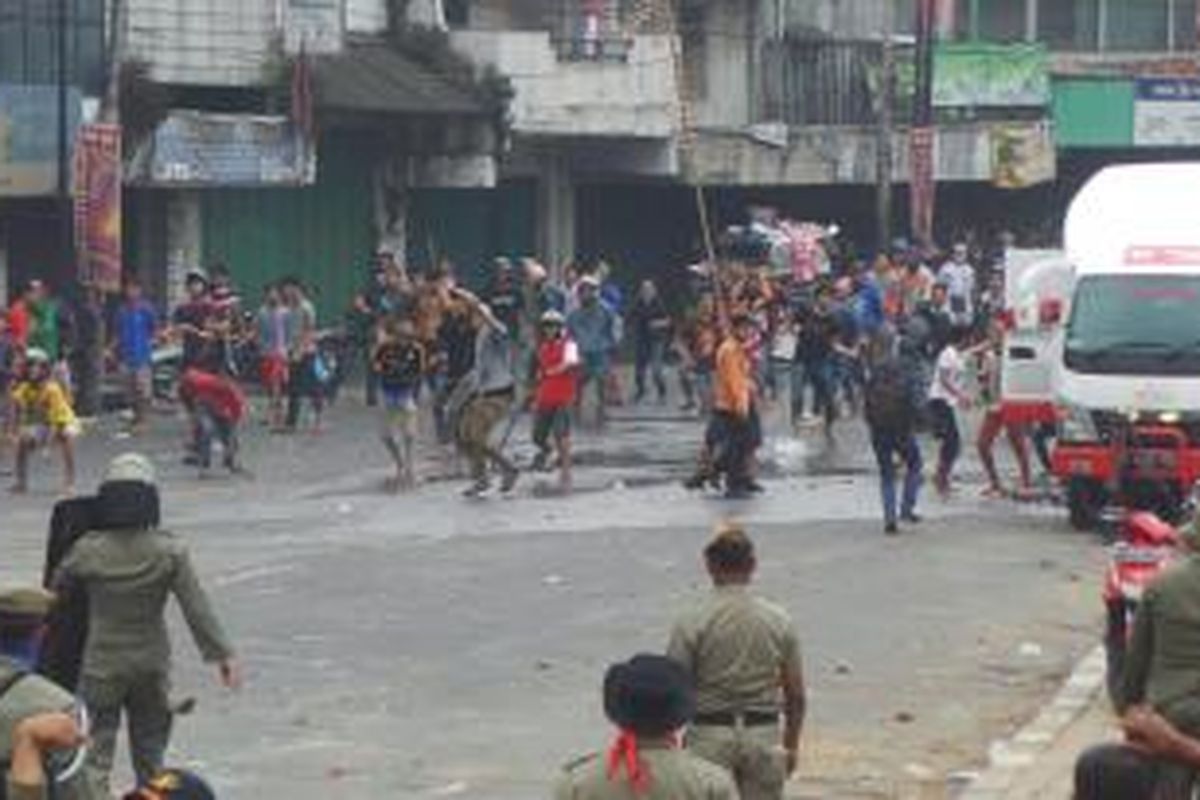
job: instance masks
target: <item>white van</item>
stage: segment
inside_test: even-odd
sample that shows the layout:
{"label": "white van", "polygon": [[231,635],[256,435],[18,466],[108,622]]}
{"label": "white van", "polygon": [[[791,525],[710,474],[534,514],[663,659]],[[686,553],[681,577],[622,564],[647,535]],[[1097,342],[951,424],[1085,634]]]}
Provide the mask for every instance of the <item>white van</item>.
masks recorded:
{"label": "white van", "polygon": [[1073,291],[1066,312],[1055,391],[1060,423],[1053,468],[1067,489],[1072,521],[1077,527],[1091,527],[1106,504],[1146,508],[1170,517],[1180,513],[1200,472],[1200,162],[1109,167],[1094,176],[1072,201],[1065,227],[1065,253],[1073,271]]}

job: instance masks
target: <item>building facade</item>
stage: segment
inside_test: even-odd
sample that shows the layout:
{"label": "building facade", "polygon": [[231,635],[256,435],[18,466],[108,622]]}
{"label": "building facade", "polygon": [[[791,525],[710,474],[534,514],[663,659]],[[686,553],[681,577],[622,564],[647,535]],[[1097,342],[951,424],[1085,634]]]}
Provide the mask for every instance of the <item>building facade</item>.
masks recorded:
{"label": "building facade", "polygon": [[535,253],[554,268],[581,255],[580,227],[588,224],[579,206],[580,195],[593,186],[667,182],[679,178],[677,148],[680,125],[675,59],[678,55],[669,22],[656,0],[476,0],[447,4],[447,21],[455,47],[482,67],[494,69],[511,80],[514,93],[511,109],[511,146],[501,166],[504,179],[528,187],[534,198]]}
{"label": "building facade", "polygon": [[59,164],[58,120],[59,52],[65,46],[66,120],[66,154],[73,149],[76,128],[85,115],[93,116],[106,86],[107,70],[104,0],[69,0],[66,17],[60,21],[57,4],[32,0],[0,0],[0,301],[12,290],[35,276],[62,282],[69,278],[67,266],[63,263],[60,243],[64,213],[70,214],[56,199],[60,167],[70,172],[70,161]]}
{"label": "building facade", "polygon": [[164,120],[129,160],[131,267],[160,283],[161,294],[174,297],[188,268],[225,264],[249,293],[285,275],[296,275],[315,287],[322,311],[339,314],[360,287],[377,248],[403,253],[409,246],[409,218],[420,214],[423,192],[450,187],[486,191],[496,186],[496,157],[500,144],[497,101],[475,83],[448,75],[442,61],[451,51],[444,38],[410,35],[410,20],[397,17],[382,0],[127,0],[125,59],[147,65],[150,81],[168,88],[171,106]]}

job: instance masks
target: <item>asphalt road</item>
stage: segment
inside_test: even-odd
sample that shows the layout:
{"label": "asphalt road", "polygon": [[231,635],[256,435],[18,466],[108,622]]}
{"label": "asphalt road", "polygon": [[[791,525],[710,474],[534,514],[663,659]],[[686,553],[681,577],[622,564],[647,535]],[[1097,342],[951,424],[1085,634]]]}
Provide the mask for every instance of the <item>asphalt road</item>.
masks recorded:
{"label": "asphalt road", "polygon": [[[862,441],[848,429],[835,470],[773,478],[767,498],[738,505],[689,495],[666,479],[683,473],[697,433],[695,424],[649,414],[616,424],[605,438],[583,437],[579,445],[593,465],[580,470],[581,491],[570,499],[542,499],[528,481],[513,499],[466,502],[451,482],[432,482],[414,496],[386,497],[376,488],[384,475],[371,419],[345,407],[325,436],[281,439],[254,432],[246,444],[256,481],[200,481],[174,461],[172,431],[138,444],[161,463],[169,527],[185,535],[246,665],[247,686],[239,696],[224,695],[176,624],[177,693],[197,695],[200,710],[177,727],[174,758],[210,774],[226,798],[481,797],[502,800],[544,797],[558,765],[606,743],[598,686],[606,664],[639,651],[663,648],[672,617],[705,589],[698,553],[717,519],[735,515],[748,523],[761,551],[761,590],[791,610],[801,631],[812,696],[800,775],[791,790],[799,797],[944,797],[956,773],[979,767],[990,743],[1026,722],[1096,638],[1102,554],[1094,541],[1069,532],[1056,508],[977,502],[969,485],[950,504],[930,503],[920,532],[885,541],[877,519],[876,492]],[[0,582],[10,584],[37,576],[54,464],[41,464],[41,493],[0,500]],[[103,425],[83,446],[84,487],[95,481],[107,456],[132,446],[109,437]],[[805,451],[787,443],[768,450],[782,463],[798,464]],[[428,470],[444,473],[451,465],[430,456]]]}

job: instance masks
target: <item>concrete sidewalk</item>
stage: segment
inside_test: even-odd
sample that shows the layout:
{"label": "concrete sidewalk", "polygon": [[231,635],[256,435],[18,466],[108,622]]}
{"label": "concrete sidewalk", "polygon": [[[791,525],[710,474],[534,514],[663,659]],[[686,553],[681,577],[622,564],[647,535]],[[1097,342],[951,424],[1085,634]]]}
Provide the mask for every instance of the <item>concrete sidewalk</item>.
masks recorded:
{"label": "concrete sidewalk", "polygon": [[1092,745],[1119,737],[1107,699],[1099,695],[1086,709],[1018,780],[1003,797],[1007,800],[1066,800],[1072,796],[1072,782],[1074,763],[1079,754]]}
{"label": "concrete sidewalk", "polygon": [[1094,744],[1119,738],[1111,706],[1103,689],[1103,652],[1099,648],[1082,661],[1057,695],[1032,722],[1010,739],[993,745],[990,754],[990,766],[959,796],[959,800],[1068,800],[1072,797],[1074,764],[1079,754]]}

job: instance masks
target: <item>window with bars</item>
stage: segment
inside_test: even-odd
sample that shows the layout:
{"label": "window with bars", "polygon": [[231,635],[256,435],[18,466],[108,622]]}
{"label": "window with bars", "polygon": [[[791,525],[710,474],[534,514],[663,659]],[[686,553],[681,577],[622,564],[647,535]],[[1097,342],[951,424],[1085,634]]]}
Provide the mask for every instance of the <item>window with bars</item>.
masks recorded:
{"label": "window with bars", "polygon": [[1038,39],[1053,49],[1060,50],[1095,50],[1098,42],[1099,28],[1099,0],[1039,0],[1037,27]]}
{"label": "window with bars", "polygon": [[561,17],[557,42],[559,58],[566,61],[627,61],[632,44],[628,34],[627,23],[633,9],[633,3],[626,0],[562,0]]}
{"label": "window with bars", "polygon": [[1015,42],[1025,40],[1027,34],[1028,14],[1028,0],[956,0],[954,7],[953,28],[957,37],[963,39],[976,39],[999,42]]}
{"label": "window with bars", "polygon": [[[47,0],[0,0],[0,83],[53,83],[57,80],[58,28],[58,3]],[[70,82],[91,94],[98,94],[103,87],[106,73],[105,55],[104,0],[67,0],[66,41]]]}
{"label": "window with bars", "polygon": [[952,28],[957,38],[1005,42],[1021,41],[1030,38],[1043,42],[1053,49],[1089,52],[1184,52],[1194,49],[1197,43],[1197,0],[954,0]]}

